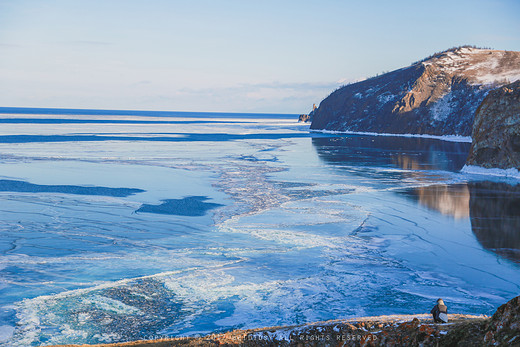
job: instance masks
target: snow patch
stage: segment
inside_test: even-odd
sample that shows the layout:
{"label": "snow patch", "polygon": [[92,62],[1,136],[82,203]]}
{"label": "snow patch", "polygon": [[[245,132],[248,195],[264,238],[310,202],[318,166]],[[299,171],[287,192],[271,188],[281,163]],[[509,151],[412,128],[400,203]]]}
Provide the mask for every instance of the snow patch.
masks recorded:
{"label": "snow patch", "polygon": [[433,121],[437,122],[446,120],[448,116],[452,113],[452,109],[451,100],[452,102],[451,94],[447,94],[437,101],[431,108],[430,112],[432,116]]}
{"label": "snow patch", "polygon": [[450,51],[421,63],[424,66],[435,66],[441,69],[445,73],[451,74],[456,73],[469,76],[469,83],[473,85],[490,85],[507,83],[511,83],[520,79],[520,69],[503,66],[503,61],[505,52],[480,49],[461,48],[454,51]]}
{"label": "snow patch", "polygon": [[458,52],[466,54],[470,54],[475,53],[475,49],[474,49],[470,47],[460,47],[462,48],[458,49]]}
{"label": "snow patch", "polygon": [[391,101],[395,98],[395,95],[394,95],[389,92],[385,92],[385,93],[378,95],[377,98],[380,103],[385,104]]}
{"label": "snow patch", "polygon": [[268,332],[267,334],[269,337],[271,341],[285,341],[290,342],[291,340],[291,335],[292,331],[289,329],[282,329],[284,330],[279,330],[272,332]]}
{"label": "snow patch", "polygon": [[481,83],[483,84],[506,83],[506,84],[515,82],[516,81],[520,79],[520,70],[516,70],[514,71],[505,73],[497,74],[493,74],[493,73],[477,76],[476,75],[476,80]]}

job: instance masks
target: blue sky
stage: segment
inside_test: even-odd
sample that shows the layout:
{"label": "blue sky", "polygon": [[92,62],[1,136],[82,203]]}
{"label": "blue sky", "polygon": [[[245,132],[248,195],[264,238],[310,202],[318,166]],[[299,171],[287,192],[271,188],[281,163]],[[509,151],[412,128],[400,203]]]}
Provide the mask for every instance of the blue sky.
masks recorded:
{"label": "blue sky", "polygon": [[337,87],[345,83],[402,67],[431,54],[458,45],[467,44],[520,51],[520,1],[465,1],[347,1],[327,0],[313,1],[267,0],[257,1],[235,0],[138,1],[126,0],[72,0],[0,1],[0,106],[200,111],[293,113],[306,113]]}

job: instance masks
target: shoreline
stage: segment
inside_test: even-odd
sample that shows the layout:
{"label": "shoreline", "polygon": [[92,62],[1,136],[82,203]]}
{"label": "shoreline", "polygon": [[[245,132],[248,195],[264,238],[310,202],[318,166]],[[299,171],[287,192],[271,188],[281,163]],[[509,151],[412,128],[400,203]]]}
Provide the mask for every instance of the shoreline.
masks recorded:
{"label": "shoreline", "polygon": [[297,346],[301,345],[318,346],[325,346],[342,343],[348,346],[366,345],[371,346],[385,345],[389,343],[406,344],[416,340],[428,346],[428,341],[433,342],[448,336],[451,332],[475,325],[479,326],[485,324],[491,317],[483,315],[449,314],[450,323],[442,324],[434,323],[430,313],[411,315],[392,315],[364,317],[323,321],[291,326],[284,326],[250,329],[240,329],[222,333],[211,334],[201,337],[188,337],[162,338],[150,340],[141,340],[125,342],[89,345],[76,345],[72,344],[62,345],[56,345],[52,347],[148,347],[193,346],[216,346],[220,345],[235,346]]}
{"label": "shoreline", "polygon": [[460,142],[471,143],[472,141],[471,136],[449,135],[440,135],[418,134],[405,134],[383,133],[370,132],[354,131],[340,131],[321,129],[309,129],[310,132],[329,134],[361,135],[377,136],[396,137],[419,138],[437,139],[438,140],[453,142]]}
{"label": "shoreline", "polygon": [[470,165],[465,164],[460,172],[466,174],[487,176],[510,179],[520,180],[520,172],[515,168],[504,169],[494,168],[485,168],[480,166]]}
{"label": "shoreline", "polygon": [[376,346],[497,346],[520,345],[520,296],[516,296],[498,308],[493,316],[457,314],[448,314],[449,323],[434,323],[431,314],[375,316],[333,320],[290,326],[238,330],[199,337],[188,337],[166,338],[144,341],[144,340],[116,343],[89,345],[57,345],[53,347],[163,347],[186,346],[249,346],[253,347],[268,346]]}

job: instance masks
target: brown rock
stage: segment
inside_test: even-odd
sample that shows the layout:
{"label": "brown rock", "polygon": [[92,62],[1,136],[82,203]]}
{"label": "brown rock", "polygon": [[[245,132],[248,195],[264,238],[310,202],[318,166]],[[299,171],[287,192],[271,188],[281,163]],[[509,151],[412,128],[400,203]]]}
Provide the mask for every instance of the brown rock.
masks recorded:
{"label": "brown rock", "polygon": [[475,346],[520,346],[520,296],[517,296],[505,304],[500,306],[492,317],[487,320],[473,323],[469,322],[456,327],[448,332],[444,337],[439,340],[440,345]]}
{"label": "brown rock", "polygon": [[306,122],[310,121],[310,116],[306,114],[300,114],[299,117],[298,121],[301,122]]}
{"label": "brown rock", "polygon": [[313,108],[311,112],[308,114],[301,114],[299,117],[299,122],[308,122],[313,120],[313,117],[317,108],[315,104],[313,104]]}
{"label": "brown rock", "polygon": [[486,329],[486,337],[490,341],[492,340],[496,342],[500,345],[520,345],[520,296],[514,298],[505,304],[500,306],[490,320]]}
{"label": "brown rock", "polygon": [[513,168],[520,169],[520,80],[513,83],[494,90],[490,92],[479,107],[476,113],[472,136],[473,142],[467,162],[468,165],[475,165],[487,168],[495,168],[506,169]]}

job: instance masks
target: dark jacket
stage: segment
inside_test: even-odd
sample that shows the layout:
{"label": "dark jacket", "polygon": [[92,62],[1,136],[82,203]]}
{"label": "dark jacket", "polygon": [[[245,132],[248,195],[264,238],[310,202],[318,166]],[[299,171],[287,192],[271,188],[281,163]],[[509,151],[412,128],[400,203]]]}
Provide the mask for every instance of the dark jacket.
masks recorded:
{"label": "dark jacket", "polygon": [[434,306],[430,313],[433,315],[434,322],[443,322],[443,321],[439,319],[439,314],[442,313],[448,313],[447,308],[447,306],[438,304]]}

